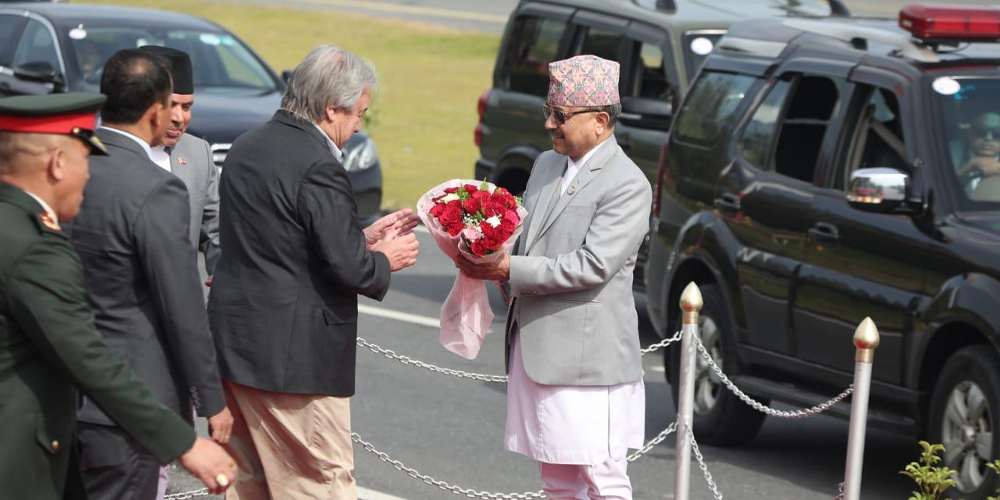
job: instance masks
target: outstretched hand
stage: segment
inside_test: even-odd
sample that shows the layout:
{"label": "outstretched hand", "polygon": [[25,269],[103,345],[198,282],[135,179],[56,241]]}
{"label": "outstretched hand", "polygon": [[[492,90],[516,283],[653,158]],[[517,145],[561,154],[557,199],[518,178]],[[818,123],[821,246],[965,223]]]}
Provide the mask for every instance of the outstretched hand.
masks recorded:
{"label": "outstretched hand", "polygon": [[372,224],[364,229],[367,247],[371,250],[377,244],[384,241],[388,241],[400,236],[404,236],[411,233],[417,225],[419,220],[412,210],[408,208],[394,212],[382,217]]}

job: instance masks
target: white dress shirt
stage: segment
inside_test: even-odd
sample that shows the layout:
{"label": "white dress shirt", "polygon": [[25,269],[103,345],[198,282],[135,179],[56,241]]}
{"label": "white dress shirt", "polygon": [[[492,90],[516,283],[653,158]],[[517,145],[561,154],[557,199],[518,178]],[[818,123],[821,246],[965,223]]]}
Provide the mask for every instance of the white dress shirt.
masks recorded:
{"label": "white dress shirt", "polygon": [[159,166],[168,172],[172,172],[170,154],[166,151],[165,146],[158,146],[150,148],[150,159]]}
{"label": "white dress shirt", "polygon": [[150,146],[147,142],[140,138],[128,132],[110,127],[101,125],[100,129],[106,130],[122,135],[131,139],[140,145],[150,159],[150,160],[155,161],[152,155]]}
{"label": "white dress shirt", "polygon": [[574,162],[571,158],[567,157],[568,163],[566,170],[564,173],[561,184],[560,195],[561,197],[565,193],[568,187],[579,171],[596,152],[611,137],[609,137],[587,152],[578,162]]}
{"label": "white dress shirt", "polygon": [[313,123],[313,124],[326,140],[329,148],[334,157],[339,161],[342,161],[342,151],[319,125]]}

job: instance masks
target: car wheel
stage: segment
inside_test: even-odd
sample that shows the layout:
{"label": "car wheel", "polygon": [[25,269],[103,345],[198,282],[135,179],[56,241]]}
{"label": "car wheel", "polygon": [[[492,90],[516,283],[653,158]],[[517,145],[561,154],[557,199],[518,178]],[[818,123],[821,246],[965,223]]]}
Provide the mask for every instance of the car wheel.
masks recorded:
{"label": "car wheel", "polygon": [[976,500],[984,498],[995,491],[997,486],[996,475],[985,466],[1000,452],[1000,432],[996,431],[1000,415],[1000,359],[993,349],[985,346],[969,346],[958,351],[948,359],[934,388],[929,418],[929,432],[932,442],[943,444],[945,448],[942,464],[957,471],[955,478],[957,485],[949,490],[946,495]]}
{"label": "car wheel", "polygon": [[[743,444],[751,440],[758,432],[765,419],[766,415],[751,408],[725,387],[699,352],[695,367],[694,400],[694,433],[699,442],[712,445],[727,446]],[[704,303],[699,315],[699,337],[713,360],[727,376],[738,374],[739,368],[736,360],[735,337],[721,290],[716,284],[699,284]],[[671,381],[679,381],[681,342],[675,342],[665,353],[665,367]],[[671,391],[676,406],[679,402],[679,384],[671,382]],[[670,331],[676,332],[681,328],[679,314]],[[764,405],[770,401],[760,400]]]}

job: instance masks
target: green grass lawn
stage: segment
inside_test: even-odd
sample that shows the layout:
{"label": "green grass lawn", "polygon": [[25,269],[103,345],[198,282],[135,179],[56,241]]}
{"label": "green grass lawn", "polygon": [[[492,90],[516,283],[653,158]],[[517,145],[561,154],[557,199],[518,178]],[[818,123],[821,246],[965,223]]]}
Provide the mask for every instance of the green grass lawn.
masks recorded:
{"label": "green grass lawn", "polygon": [[457,31],[425,25],[339,12],[182,0],[89,0],[94,2],[172,10],[210,19],[226,27],[245,41],[277,71],[293,68],[312,48],[321,43],[335,44],[350,50],[373,63],[380,78],[380,91],[372,107],[368,132],[375,140],[384,170],[383,209],[411,207],[426,190],[450,178],[471,177],[478,151],[473,142],[473,131],[477,122],[476,103],[480,94],[489,87],[499,39],[496,35]]}

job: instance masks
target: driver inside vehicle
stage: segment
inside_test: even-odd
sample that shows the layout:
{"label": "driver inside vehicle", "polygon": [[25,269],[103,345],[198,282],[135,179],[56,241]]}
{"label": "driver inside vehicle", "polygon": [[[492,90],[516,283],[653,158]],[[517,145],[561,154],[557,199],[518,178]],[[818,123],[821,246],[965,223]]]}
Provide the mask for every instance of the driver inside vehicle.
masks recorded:
{"label": "driver inside vehicle", "polygon": [[967,142],[971,158],[955,172],[960,178],[969,180],[964,184],[971,199],[979,201],[989,201],[1000,200],[1000,113],[994,112],[983,112],[977,114],[967,127]]}

